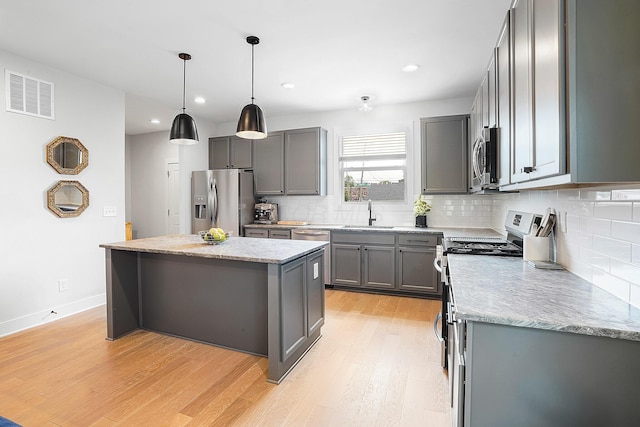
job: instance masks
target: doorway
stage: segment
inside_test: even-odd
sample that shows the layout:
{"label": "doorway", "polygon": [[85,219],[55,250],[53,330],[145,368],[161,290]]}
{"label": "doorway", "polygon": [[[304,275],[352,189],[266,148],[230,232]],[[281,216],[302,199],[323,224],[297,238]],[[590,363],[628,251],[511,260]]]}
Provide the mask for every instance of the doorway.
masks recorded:
{"label": "doorway", "polygon": [[180,178],[179,163],[176,161],[167,161],[166,175],[167,179],[166,184],[166,203],[167,209],[166,234],[178,234],[182,231],[180,227],[181,221],[180,201],[181,197],[180,186]]}

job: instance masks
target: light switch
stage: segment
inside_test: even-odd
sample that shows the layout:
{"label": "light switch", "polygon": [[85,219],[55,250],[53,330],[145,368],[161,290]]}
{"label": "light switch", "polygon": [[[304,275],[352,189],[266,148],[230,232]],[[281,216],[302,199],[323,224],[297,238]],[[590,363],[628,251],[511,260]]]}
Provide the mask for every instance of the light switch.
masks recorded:
{"label": "light switch", "polygon": [[104,206],[103,209],[103,216],[106,217],[112,217],[117,216],[117,208],[114,206]]}
{"label": "light switch", "polygon": [[313,266],[313,279],[317,279],[319,276],[319,270],[318,263],[314,263]]}

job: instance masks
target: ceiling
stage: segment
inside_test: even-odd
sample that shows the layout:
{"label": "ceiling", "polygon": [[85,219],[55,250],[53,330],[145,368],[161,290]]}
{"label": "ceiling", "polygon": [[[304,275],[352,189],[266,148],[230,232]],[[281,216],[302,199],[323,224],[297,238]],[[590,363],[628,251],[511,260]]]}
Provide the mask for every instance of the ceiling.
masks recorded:
{"label": "ceiling", "polygon": [[[511,0],[320,0],[247,0],[234,2],[217,0],[186,0],[170,2],[163,0],[15,0],[0,2],[0,49],[10,52],[126,92],[126,133],[131,135],[168,129],[182,104],[183,62],[177,57],[180,52],[190,53],[193,59],[186,63],[187,113],[216,122],[236,121],[244,104],[250,103],[251,83],[251,47],[245,40],[248,35],[257,35],[261,41],[255,48],[255,97],[267,117],[357,108],[363,95],[371,96],[371,106],[473,96],[482,76]],[[420,64],[419,70],[411,73],[401,71],[406,64]],[[194,96],[204,96],[206,104],[195,104]],[[295,84],[293,90],[281,87],[283,81]],[[150,118],[159,118],[160,124],[150,124]]]}

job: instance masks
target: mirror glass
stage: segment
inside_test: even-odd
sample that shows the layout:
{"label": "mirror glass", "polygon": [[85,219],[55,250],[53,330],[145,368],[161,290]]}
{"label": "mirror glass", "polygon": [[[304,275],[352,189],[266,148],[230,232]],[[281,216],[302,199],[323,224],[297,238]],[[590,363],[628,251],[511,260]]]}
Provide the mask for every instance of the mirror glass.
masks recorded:
{"label": "mirror glass", "polygon": [[78,139],[60,136],[55,139],[47,145],[47,161],[59,174],[68,174],[73,175],[77,174],[87,167],[88,163],[88,151]]}
{"label": "mirror glass", "polygon": [[89,205],[89,191],[77,181],[59,181],[47,191],[47,207],[56,215],[60,217],[72,217],[79,216]]}

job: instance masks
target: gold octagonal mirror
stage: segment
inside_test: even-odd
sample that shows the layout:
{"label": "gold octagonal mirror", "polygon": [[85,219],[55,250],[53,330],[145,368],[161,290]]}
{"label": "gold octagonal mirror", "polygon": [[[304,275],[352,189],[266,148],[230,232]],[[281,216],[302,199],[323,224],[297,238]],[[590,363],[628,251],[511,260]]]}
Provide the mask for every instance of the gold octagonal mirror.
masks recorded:
{"label": "gold octagonal mirror", "polygon": [[47,161],[59,174],[75,175],[79,173],[88,166],[88,150],[78,139],[69,137],[59,136],[47,145]]}
{"label": "gold octagonal mirror", "polygon": [[47,208],[59,217],[75,217],[80,215],[89,205],[89,192],[84,186],[77,181],[69,181],[63,180],[58,182],[47,191]]}

